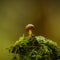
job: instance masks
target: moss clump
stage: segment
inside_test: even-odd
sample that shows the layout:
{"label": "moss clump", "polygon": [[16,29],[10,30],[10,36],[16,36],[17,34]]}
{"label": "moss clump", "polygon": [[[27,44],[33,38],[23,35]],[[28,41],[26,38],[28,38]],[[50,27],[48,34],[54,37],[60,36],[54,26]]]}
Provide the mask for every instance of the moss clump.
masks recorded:
{"label": "moss clump", "polygon": [[50,40],[45,38],[46,37],[40,36],[32,36],[32,38],[30,39],[27,37],[22,36],[21,38],[20,36],[20,38],[14,45],[10,47],[9,52],[15,54],[16,54],[14,57],[12,57],[16,60],[17,60],[17,57],[16,57],[17,53],[19,57],[19,60],[60,60],[60,49],[55,42],[54,42]]}

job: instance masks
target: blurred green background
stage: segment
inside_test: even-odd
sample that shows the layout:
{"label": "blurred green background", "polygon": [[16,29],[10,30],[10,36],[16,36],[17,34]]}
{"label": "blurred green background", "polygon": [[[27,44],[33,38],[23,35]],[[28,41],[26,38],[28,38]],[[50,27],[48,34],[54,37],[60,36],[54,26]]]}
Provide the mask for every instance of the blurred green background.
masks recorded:
{"label": "blurred green background", "polygon": [[26,25],[30,23],[34,24],[35,25],[35,29],[34,34],[38,35],[42,35],[52,40],[57,42],[59,46],[60,44],[60,1],[58,0],[53,1],[55,0],[0,0],[0,60],[11,60],[11,57],[7,55],[10,55],[8,54],[8,50],[6,48],[15,43],[16,39],[17,41],[19,37],[24,33],[26,34],[25,28],[25,24]]}

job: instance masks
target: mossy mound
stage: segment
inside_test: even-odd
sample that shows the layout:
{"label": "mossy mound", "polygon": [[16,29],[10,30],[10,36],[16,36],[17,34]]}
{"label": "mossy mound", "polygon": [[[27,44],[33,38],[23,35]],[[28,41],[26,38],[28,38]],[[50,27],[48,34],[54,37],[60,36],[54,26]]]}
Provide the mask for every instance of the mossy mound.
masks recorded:
{"label": "mossy mound", "polygon": [[[46,37],[40,36],[32,36],[32,38],[30,39],[27,37],[21,36],[23,37],[19,37],[21,38],[17,41],[16,42],[13,46],[10,47],[9,52],[17,55],[18,53],[19,59],[20,60],[60,60],[60,49],[56,43],[51,40],[44,38]],[[17,60],[15,56],[13,58]]]}

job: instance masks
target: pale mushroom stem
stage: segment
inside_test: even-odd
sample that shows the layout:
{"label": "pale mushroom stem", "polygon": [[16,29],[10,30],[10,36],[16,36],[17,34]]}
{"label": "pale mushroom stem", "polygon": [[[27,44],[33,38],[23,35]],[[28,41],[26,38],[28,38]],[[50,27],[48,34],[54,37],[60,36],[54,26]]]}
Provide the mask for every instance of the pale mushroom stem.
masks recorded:
{"label": "pale mushroom stem", "polygon": [[29,29],[29,38],[33,37],[32,36],[32,31],[33,30]]}

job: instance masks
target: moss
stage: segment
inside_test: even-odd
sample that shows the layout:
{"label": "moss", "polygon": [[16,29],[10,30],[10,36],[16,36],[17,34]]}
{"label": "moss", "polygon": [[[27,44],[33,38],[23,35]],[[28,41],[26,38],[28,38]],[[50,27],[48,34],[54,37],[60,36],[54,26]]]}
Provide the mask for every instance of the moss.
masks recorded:
{"label": "moss", "polygon": [[[60,59],[60,49],[59,46],[57,44],[51,40],[45,38],[45,37],[42,36],[32,36],[32,38],[30,39],[28,37],[24,37],[24,36],[20,37],[20,39],[14,45],[10,47],[9,52],[15,54],[15,56],[13,56],[13,58],[17,58],[17,57],[15,57],[18,54],[19,57],[19,60],[59,60]],[[14,60],[15,60],[15,59]],[[17,59],[16,60],[17,60]]]}

